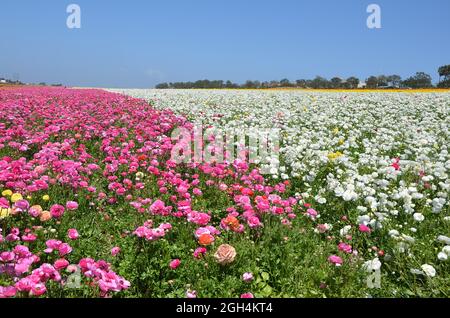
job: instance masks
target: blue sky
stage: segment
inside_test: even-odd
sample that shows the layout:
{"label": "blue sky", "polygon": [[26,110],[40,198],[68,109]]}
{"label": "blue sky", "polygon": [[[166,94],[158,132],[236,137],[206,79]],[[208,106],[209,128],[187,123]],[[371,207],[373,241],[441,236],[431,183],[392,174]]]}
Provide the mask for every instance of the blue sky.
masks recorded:
{"label": "blue sky", "polygon": [[[226,0],[166,0],[162,1],[76,0],[67,1],[59,0],[0,0],[0,76],[16,77],[25,82],[61,83],[73,86],[123,87],[148,88],[162,81],[186,81],[207,78],[243,82],[248,79],[258,80],[314,78],[317,74],[329,78],[335,76],[347,77],[354,75],[363,80],[370,75],[398,74],[405,78],[418,71],[426,71],[437,81],[437,67],[450,63],[450,0],[413,1],[403,0],[308,0]],[[382,12],[382,29],[368,29],[366,7],[372,3],[380,4]],[[81,29],[68,29],[66,8],[71,2],[81,6]]]}

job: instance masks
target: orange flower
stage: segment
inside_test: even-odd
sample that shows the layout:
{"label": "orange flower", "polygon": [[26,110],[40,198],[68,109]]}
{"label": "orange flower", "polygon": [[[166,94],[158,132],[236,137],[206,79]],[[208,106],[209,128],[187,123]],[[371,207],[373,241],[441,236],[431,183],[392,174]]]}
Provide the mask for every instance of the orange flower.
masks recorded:
{"label": "orange flower", "polygon": [[239,220],[235,217],[230,215],[225,218],[224,220],[224,224],[228,226],[233,231],[238,229],[240,225]]}
{"label": "orange flower", "polygon": [[43,211],[40,215],[40,221],[44,222],[50,220],[52,217],[50,212],[48,211]]}
{"label": "orange flower", "polygon": [[215,239],[213,238],[215,237],[209,234],[201,234],[198,240],[200,245],[207,246],[213,243]]}

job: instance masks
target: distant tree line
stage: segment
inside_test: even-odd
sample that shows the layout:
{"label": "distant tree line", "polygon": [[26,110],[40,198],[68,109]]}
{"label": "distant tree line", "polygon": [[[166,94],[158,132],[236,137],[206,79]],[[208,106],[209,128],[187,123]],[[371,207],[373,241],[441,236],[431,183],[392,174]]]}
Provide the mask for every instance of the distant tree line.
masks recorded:
{"label": "distant tree line", "polygon": [[0,77],[0,84],[19,85],[27,85],[34,86],[34,85],[41,86],[48,86],[61,87],[64,85],[59,83],[53,84],[48,84],[44,82],[36,83],[32,83],[24,84],[23,82],[16,80],[12,80]]}
{"label": "distant tree line", "polygon": [[[201,80],[193,82],[185,82],[163,83],[156,85],[156,89],[221,89],[225,88],[234,89],[238,88],[243,89],[287,88],[289,87],[300,88],[323,89],[350,89],[363,88],[378,89],[401,88],[411,88],[416,89],[433,87],[431,75],[421,72],[417,72],[416,74],[403,80],[400,75],[387,75],[371,76],[362,82],[356,77],[353,76],[346,79],[338,77],[334,77],[329,80],[323,77],[319,76],[313,79],[299,79],[294,82],[287,79],[260,82],[256,80],[249,80],[242,84],[234,83],[230,81],[216,80]],[[440,81],[437,87],[442,88],[450,88],[450,64],[439,68]]]}

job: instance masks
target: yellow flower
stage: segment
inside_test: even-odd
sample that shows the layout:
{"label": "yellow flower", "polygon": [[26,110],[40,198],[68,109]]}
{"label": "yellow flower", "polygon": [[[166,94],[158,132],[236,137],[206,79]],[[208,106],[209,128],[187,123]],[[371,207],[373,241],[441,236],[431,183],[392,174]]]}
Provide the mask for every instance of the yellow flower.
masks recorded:
{"label": "yellow flower", "polygon": [[29,195],[25,198],[27,198],[27,200],[31,200],[32,198],[33,197]]}
{"label": "yellow flower", "polygon": [[16,202],[22,200],[23,200],[23,196],[19,193],[15,193],[11,195],[11,202],[15,203]]}
{"label": "yellow flower", "polygon": [[333,129],[333,134],[337,135],[339,132],[339,127],[338,129],[337,127]]}
{"label": "yellow flower", "polygon": [[5,218],[9,216],[11,212],[11,210],[9,207],[8,209],[4,208],[0,208],[0,220]]}
{"label": "yellow flower", "polygon": [[13,193],[11,190],[7,189],[8,190],[4,190],[2,193],[2,196],[6,197],[10,197]]}
{"label": "yellow flower", "polygon": [[343,145],[345,141],[342,137],[339,141],[339,145]]}
{"label": "yellow flower", "polygon": [[329,153],[327,156],[329,160],[334,160],[344,155],[342,153],[338,151],[338,152],[333,153]]}
{"label": "yellow flower", "polygon": [[49,195],[44,195],[42,198],[43,201],[49,201],[50,199]]}

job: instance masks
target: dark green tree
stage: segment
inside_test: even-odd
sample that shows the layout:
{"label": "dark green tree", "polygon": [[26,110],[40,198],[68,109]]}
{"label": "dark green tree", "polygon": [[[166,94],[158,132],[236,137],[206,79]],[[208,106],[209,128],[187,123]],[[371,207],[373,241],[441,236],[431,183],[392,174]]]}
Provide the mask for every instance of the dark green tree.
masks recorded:
{"label": "dark green tree", "polygon": [[384,75],[379,75],[377,78],[377,85],[378,87],[383,86],[388,86],[388,77]]}
{"label": "dark green tree", "polygon": [[355,77],[350,77],[346,80],[347,88],[354,89],[358,88],[359,83],[359,79]]}
{"label": "dark green tree", "polygon": [[[439,81],[438,87],[441,88],[450,88],[450,65],[444,65],[446,66],[441,66],[438,71],[439,73],[440,80]],[[443,80],[440,78],[444,77],[444,79]]]}
{"label": "dark green tree", "polygon": [[414,76],[407,78],[403,83],[404,86],[412,88],[428,88],[433,87],[432,83],[432,79],[431,76],[423,72],[417,72]]}
{"label": "dark green tree", "polygon": [[336,88],[341,88],[342,84],[342,79],[338,77],[334,77],[330,80],[330,84],[331,88],[338,89]]}
{"label": "dark green tree", "polygon": [[280,82],[281,87],[290,87],[291,85],[290,81],[289,80],[285,78],[286,79],[282,79]]}
{"label": "dark green tree", "polygon": [[318,76],[313,80],[312,80],[310,84],[311,88],[318,89],[330,88],[329,87],[329,82],[327,79],[320,76]]}
{"label": "dark green tree", "polygon": [[298,79],[300,80],[296,80],[296,86],[300,88],[306,88],[307,86],[307,80],[303,79]]}
{"label": "dark green tree", "polygon": [[378,87],[378,78],[374,76],[370,76],[366,81],[366,85],[368,89],[369,88],[373,89]]}
{"label": "dark green tree", "polygon": [[161,83],[157,85],[154,87],[157,89],[166,89],[170,88],[168,83]]}
{"label": "dark green tree", "polygon": [[401,76],[397,75],[391,75],[387,77],[388,84],[394,87],[400,87],[402,81]]}

